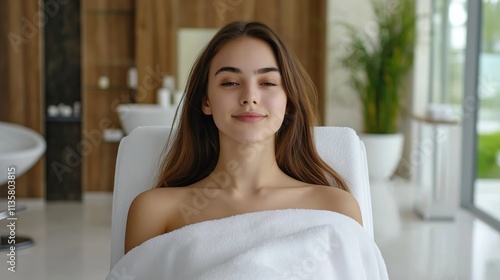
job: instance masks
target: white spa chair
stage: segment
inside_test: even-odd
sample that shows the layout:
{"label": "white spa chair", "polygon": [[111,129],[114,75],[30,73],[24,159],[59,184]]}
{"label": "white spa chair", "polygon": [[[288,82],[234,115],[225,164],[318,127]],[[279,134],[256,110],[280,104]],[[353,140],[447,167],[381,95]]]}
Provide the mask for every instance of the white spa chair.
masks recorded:
{"label": "white spa chair", "polygon": [[[116,163],[114,191],[113,197],[111,235],[111,268],[115,265],[123,255],[126,223],[129,206],[136,196],[154,185],[160,157],[170,131],[168,127],[147,126],[137,128],[121,140]],[[368,170],[364,145],[352,129],[343,127],[315,127],[314,134],[317,149],[320,156],[346,180],[350,187],[352,193],[360,205],[364,227],[373,239],[373,225]]]}

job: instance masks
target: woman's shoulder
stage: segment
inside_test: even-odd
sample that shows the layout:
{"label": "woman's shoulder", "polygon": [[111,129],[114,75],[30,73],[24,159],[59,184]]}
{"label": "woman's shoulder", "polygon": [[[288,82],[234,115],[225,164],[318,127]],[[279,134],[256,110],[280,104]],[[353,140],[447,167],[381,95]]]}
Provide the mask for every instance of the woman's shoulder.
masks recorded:
{"label": "woman's shoulder", "polygon": [[136,199],[142,200],[146,200],[167,199],[171,199],[177,197],[183,193],[184,192],[185,192],[186,187],[163,187],[159,188],[155,188],[144,191],[137,196]]}
{"label": "woman's shoulder", "polygon": [[313,185],[315,199],[319,202],[320,206],[325,210],[330,210],[350,217],[355,220],[362,225],[362,220],[360,208],[358,203],[354,196],[350,193],[344,190],[331,186]]}
{"label": "woman's shoulder", "polygon": [[166,232],[169,224],[174,219],[176,206],[183,198],[186,192],[181,188],[155,188],[143,192],[134,198],[128,210],[125,249],[125,253],[134,247],[153,237],[160,235]]}
{"label": "woman's shoulder", "polygon": [[145,207],[145,206],[153,204],[154,206],[158,207],[155,202],[161,202],[160,205],[164,205],[165,201],[169,201],[174,199],[179,196],[181,192],[174,190],[178,188],[155,188],[144,191],[135,197],[132,202],[132,205],[137,204]]}
{"label": "woman's shoulder", "polygon": [[189,187],[163,187],[161,188],[156,188],[147,190],[141,193],[135,197],[131,204],[131,211],[135,207],[137,211],[153,215],[159,215],[163,214],[166,215],[171,212],[172,208],[180,202],[187,198],[189,194]]}

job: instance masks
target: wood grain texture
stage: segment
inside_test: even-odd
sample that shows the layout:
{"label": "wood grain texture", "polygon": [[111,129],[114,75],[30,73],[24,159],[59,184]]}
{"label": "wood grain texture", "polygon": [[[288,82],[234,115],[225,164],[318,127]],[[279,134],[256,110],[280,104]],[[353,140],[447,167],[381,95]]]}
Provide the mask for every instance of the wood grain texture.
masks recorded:
{"label": "wood grain texture", "polygon": [[137,103],[156,103],[156,92],[162,83],[162,77],[165,75],[174,75],[176,71],[176,33],[175,24],[178,20],[178,13],[174,12],[178,9],[179,2],[185,1],[153,1],[136,1],[136,64],[138,75],[139,86],[137,96]]}
{"label": "wood grain texture", "polygon": [[[110,0],[92,0],[90,1],[82,1],[83,61],[82,78],[83,123],[82,136],[82,144],[85,148],[83,159],[83,176],[82,181],[84,191],[102,191],[109,192],[113,190],[115,164],[118,147],[118,143],[109,143],[103,141],[104,129],[120,127],[119,120],[116,110],[116,106],[121,103],[131,103],[134,93],[128,89],[127,78],[129,68],[135,66],[135,1],[131,0],[126,1]],[[110,85],[108,89],[99,89],[98,82],[100,76],[109,77]]]}
{"label": "wood grain texture", "polygon": [[136,32],[137,36],[136,45],[136,62],[139,73],[140,95],[144,97],[137,101],[143,103],[154,103],[156,91],[161,86],[161,80],[156,81],[146,69],[155,69],[155,73],[161,75],[169,74],[176,75],[176,57],[177,31],[181,28],[219,28],[235,20],[260,21],[270,26],[283,40],[296,55],[306,69],[317,88],[319,93],[317,110],[318,124],[322,124],[324,117],[324,107],[318,104],[324,104],[325,62],[325,52],[326,0],[315,0],[311,1],[297,0],[217,0],[213,1],[197,0],[151,0],[147,1],[136,1]]}
{"label": "wood grain texture", "polygon": [[[28,127],[43,135],[44,131],[42,102],[43,92],[42,74],[41,37],[43,33],[43,26],[37,22],[40,0],[28,0],[24,1],[10,0],[2,0],[0,4],[0,24],[1,28],[0,45],[0,73],[2,73],[0,80],[0,95],[2,102],[0,102],[0,121],[10,122]],[[16,179],[16,197],[43,197],[45,191],[44,158],[42,157],[29,171]],[[1,187],[2,191],[6,188]]]}
{"label": "wood grain texture", "polygon": [[130,10],[134,8],[134,0],[84,0],[85,4],[84,4],[87,10],[92,10],[101,11],[108,10],[106,11],[113,10]]}

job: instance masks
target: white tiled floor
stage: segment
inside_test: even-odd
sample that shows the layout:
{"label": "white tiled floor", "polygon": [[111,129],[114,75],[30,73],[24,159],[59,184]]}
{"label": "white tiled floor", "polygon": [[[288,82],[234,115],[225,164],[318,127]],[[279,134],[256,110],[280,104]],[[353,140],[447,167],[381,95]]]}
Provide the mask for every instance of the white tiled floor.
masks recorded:
{"label": "white tiled floor", "polygon": [[[460,210],[455,221],[427,222],[423,221],[411,211],[413,189],[409,186],[372,186],[376,240],[385,259],[391,279],[466,280],[470,279],[479,280],[500,279],[500,234],[464,210]],[[18,250],[16,257],[17,265],[15,274],[7,271],[7,256],[5,251],[0,252],[0,279],[34,279],[51,280],[68,279],[73,280],[104,279],[109,268],[109,252],[111,209],[111,194],[86,194],[83,203],[67,202],[56,202],[44,203],[38,200],[18,200],[18,204],[29,205],[29,210],[19,215],[17,235],[30,235],[36,243],[34,247]],[[1,221],[0,230],[5,233],[5,221]],[[5,208],[5,201],[0,201],[0,210]]]}
{"label": "white tiled floor", "polygon": [[476,206],[480,209],[494,217],[500,220],[500,179],[481,179],[476,181],[474,198]]}
{"label": "white tiled floor", "polygon": [[[500,233],[473,216],[470,212],[460,208],[454,220],[446,221],[424,221],[412,211],[414,188],[410,186],[398,184],[397,186],[372,186],[372,198],[376,239],[386,262],[391,279],[398,279],[467,280],[495,280],[500,279]],[[398,209],[394,215],[393,208]]]}
{"label": "white tiled floor", "polygon": [[[105,279],[109,268],[109,259],[111,208],[112,198],[110,194],[90,194],[85,196],[83,203],[71,202],[56,202],[44,203],[38,200],[18,200],[17,204],[27,205],[29,209],[25,212],[18,214],[17,235],[27,235],[34,240],[35,246],[17,251],[17,264],[15,273],[7,271],[7,251],[0,251],[0,279],[25,280],[37,279],[46,280],[56,280]],[[2,220],[0,230],[5,234],[5,221]],[[1,203],[0,209],[4,209],[5,203]]]}

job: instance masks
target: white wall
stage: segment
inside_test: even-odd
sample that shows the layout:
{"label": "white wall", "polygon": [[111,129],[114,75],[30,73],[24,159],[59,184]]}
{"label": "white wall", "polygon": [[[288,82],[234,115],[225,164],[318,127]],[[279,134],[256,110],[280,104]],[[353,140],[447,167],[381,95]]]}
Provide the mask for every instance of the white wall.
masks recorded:
{"label": "white wall", "polygon": [[346,126],[351,127],[359,131],[362,129],[362,117],[360,113],[360,104],[356,93],[350,86],[348,80],[348,72],[340,66],[339,59],[346,51],[345,43],[347,42],[347,36],[344,27],[340,26],[337,22],[347,22],[364,29],[372,21],[372,17],[369,0],[351,0],[347,1],[339,0],[327,0],[327,40],[326,87],[326,103],[327,108],[325,116],[325,125],[332,126]]}
{"label": "white wall", "polygon": [[413,112],[418,115],[423,116],[425,112],[425,108],[428,102],[430,76],[429,71],[431,64],[431,24],[430,19],[432,0],[416,0],[416,11],[419,19],[417,25],[417,42],[415,50],[414,67],[414,73],[413,77],[414,83],[413,89],[412,108]]}
{"label": "white wall", "polygon": [[[416,32],[417,34],[413,71],[413,86],[411,99],[408,102],[409,112],[414,115],[421,116],[425,116],[425,110],[428,103],[430,84],[430,75],[429,71],[431,66],[431,25],[430,16],[432,9],[432,0],[416,0],[416,11],[418,19]],[[406,177],[411,176],[414,181],[418,180],[416,175],[421,173],[423,162],[418,160],[425,156],[425,144],[428,139],[424,139],[419,133],[423,124],[415,121],[410,118],[405,121],[406,126],[405,133],[406,137],[402,163],[403,168],[399,169],[401,175]]]}

